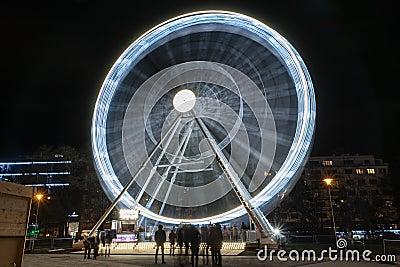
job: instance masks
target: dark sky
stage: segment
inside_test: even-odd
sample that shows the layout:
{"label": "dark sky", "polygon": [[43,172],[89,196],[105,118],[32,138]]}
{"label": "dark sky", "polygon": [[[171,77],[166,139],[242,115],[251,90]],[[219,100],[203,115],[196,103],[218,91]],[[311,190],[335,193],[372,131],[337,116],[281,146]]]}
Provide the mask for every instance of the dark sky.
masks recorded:
{"label": "dark sky", "polygon": [[306,63],[315,87],[317,106],[317,123],[315,141],[311,154],[315,156],[346,153],[372,154],[390,163],[399,162],[399,145],[397,140],[400,136],[396,129],[399,124],[399,57],[397,42],[399,30],[398,10],[395,6],[395,1],[337,1],[333,0],[295,1],[261,1],[259,5],[251,1],[241,1],[241,5],[233,3],[237,1],[142,1],[142,6],[137,6],[138,1],[109,1],[105,2],[86,0],[34,1],[15,1],[4,1],[0,4],[1,52],[1,111],[0,159],[11,159],[17,155],[34,151],[38,146],[44,144],[81,146],[90,142],[90,128],[95,100],[105,76],[121,53],[142,33],[165,20],[187,12],[209,9],[218,9],[239,12],[254,17],[276,30],[294,46]]}

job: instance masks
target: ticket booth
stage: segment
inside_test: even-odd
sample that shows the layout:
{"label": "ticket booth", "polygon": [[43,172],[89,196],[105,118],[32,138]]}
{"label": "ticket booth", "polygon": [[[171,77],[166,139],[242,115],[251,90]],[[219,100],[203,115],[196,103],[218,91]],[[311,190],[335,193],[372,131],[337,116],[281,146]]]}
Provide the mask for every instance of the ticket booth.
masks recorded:
{"label": "ticket booth", "polygon": [[112,221],[112,225],[111,229],[116,231],[117,235],[115,241],[116,242],[134,242],[138,241],[138,223],[139,213],[137,209],[120,209],[119,212],[119,219],[117,220]]}

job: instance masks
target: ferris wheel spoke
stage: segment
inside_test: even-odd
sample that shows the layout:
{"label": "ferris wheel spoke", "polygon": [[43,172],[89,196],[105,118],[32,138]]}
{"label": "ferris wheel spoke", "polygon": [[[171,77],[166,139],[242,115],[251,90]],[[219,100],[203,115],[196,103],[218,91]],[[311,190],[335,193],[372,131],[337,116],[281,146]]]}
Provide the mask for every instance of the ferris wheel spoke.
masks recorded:
{"label": "ferris wheel spoke", "polygon": [[[182,160],[182,156],[183,156],[186,149],[187,144],[190,138],[190,136],[193,130],[193,119],[189,124],[189,125],[184,135],[183,141],[181,142],[179,146],[176,150],[170,164],[168,165],[166,169],[163,173],[161,180],[158,184],[157,187],[152,193],[146,205],[146,209],[150,209],[157,195],[168,175],[171,168],[174,166],[176,158],[180,153],[180,157],[178,161],[178,165]],[[173,183],[172,179],[171,178],[170,187],[171,187]],[[175,171],[177,171],[179,165],[175,167]],[[157,165],[155,165],[156,169]]]}
{"label": "ferris wheel spoke", "polygon": [[[163,200],[162,205],[158,214],[161,215],[165,207],[166,203],[167,200],[170,194],[173,184],[175,183],[176,177],[179,172],[178,169],[180,168],[176,167],[172,177],[168,188]],[[194,121],[192,119],[189,129],[190,129],[190,133],[187,135],[183,149],[180,154],[180,156],[178,160],[178,164],[181,163],[182,160],[190,138],[190,134],[192,133],[193,129],[193,125]]]}
{"label": "ferris wheel spoke", "polygon": [[[179,126],[179,122],[181,121],[180,116],[178,116],[179,120],[175,121],[173,129],[171,133],[165,135],[169,136],[167,140],[163,149],[162,149],[160,154],[155,164],[151,170],[149,175],[145,183],[141,188],[141,189],[137,195],[135,200],[134,203],[138,203],[142,197],[146,189],[153,177],[157,170],[156,169],[158,165],[162,159],[165,154],[167,148],[172,140],[173,137]],[[149,160],[152,155],[148,157]]]}

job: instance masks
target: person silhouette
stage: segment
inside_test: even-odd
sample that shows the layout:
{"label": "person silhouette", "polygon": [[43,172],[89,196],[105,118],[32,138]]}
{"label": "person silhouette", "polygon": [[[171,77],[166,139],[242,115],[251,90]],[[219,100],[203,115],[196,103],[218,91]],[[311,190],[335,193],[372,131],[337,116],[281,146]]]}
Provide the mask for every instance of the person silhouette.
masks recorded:
{"label": "person silhouette", "polygon": [[192,267],[197,267],[198,265],[199,252],[201,240],[201,235],[199,230],[193,226],[192,226],[190,230],[190,241],[191,257],[191,261]]}
{"label": "person silhouette", "polygon": [[97,259],[99,248],[99,233],[96,234],[96,235],[92,237],[93,253],[93,259]]}
{"label": "person silhouette", "polygon": [[170,255],[174,256],[176,238],[177,236],[174,230],[173,228],[170,232],[168,237],[170,242]]}
{"label": "person silhouette", "polygon": [[185,254],[183,255],[187,256],[189,255],[190,243],[190,231],[191,225],[186,225],[184,226],[183,237],[183,241],[185,249]]}
{"label": "person silhouette", "polygon": [[222,264],[222,257],[221,253],[223,236],[222,237],[222,232],[221,225],[218,223],[216,224],[210,228],[210,245],[211,251],[212,265],[216,265],[221,266]]}
{"label": "person silhouette", "polygon": [[234,242],[238,242],[238,229],[236,225],[237,224],[234,224],[232,230],[233,236],[233,240]]}
{"label": "person silhouette", "polygon": [[110,254],[112,239],[113,239],[109,231],[106,231],[105,234],[105,256],[110,256]]}
{"label": "person silhouette", "polygon": [[91,258],[90,256],[91,248],[90,239],[89,241],[88,236],[85,235],[84,238],[83,242],[84,246],[84,259],[89,259]]}
{"label": "person silhouette", "polygon": [[159,225],[158,228],[158,229],[155,233],[156,250],[155,258],[155,262],[157,265],[158,253],[158,252],[161,247],[162,260],[162,264],[164,264],[166,263],[164,259],[164,244],[166,241],[166,233],[164,229],[163,231],[163,225]]}
{"label": "person silhouette", "polygon": [[241,228],[241,236],[242,242],[246,242],[246,235],[247,227],[245,223],[243,222],[242,221]]}
{"label": "person silhouette", "polygon": [[212,226],[203,225],[201,228],[201,241],[203,244],[202,248],[203,262],[203,266],[204,264],[208,265],[209,263],[209,250],[210,246],[209,233],[209,227],[211,227]]}
{"label": "person silhouette", "polygon": [[177,233],[177,241],[179,248],[179,254],[182,254],[183,242],[183,232],[184,230],[182,225],[181,224],[178,228]]}
{"label": "person silhouette", "polygon": [[227,239],[228,231],[226,227],[226,225],[224,225],[223,228],[223,240],[226,241]]}

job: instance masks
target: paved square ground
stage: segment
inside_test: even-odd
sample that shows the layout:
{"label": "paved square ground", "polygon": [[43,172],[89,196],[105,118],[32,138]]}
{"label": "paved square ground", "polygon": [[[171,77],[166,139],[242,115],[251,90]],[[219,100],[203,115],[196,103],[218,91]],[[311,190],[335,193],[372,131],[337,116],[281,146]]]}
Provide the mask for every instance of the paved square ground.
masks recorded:
{"label": "paved square ground", "polygon": [[[75,267],[82,266],[107,266],[111,267],[124,266],[138,267],[149,266],[191,266],[188,257],[182,256],[172,256],[166,255],[165,258],[166,264],[154,264],[154,255],[112,255],[108,257],[100,256],[95,260],[91,259],[84,259],[82,254],[78,253],[60,253],[58,254],[25,254],[24,257],[22,267],[61,267],[71,266]],[[259,261],[255,255],[247,256],[235,256],[223,255],[222,266],[244,266],[267,266],[269,267],[302,266],[325,267],[338,266],[359,267],[364,266],[390,266],[389,264],[385,264],[373,262],[333,262],[326,260],[322,262],[315,263],[311,262],[291,262],[293,261],[279,262],[276,258],[272,261]],[[208,266],[203,263],[203,258],[199,256],[199,266]],[[158,261],[161,262],[161,257]]]}

